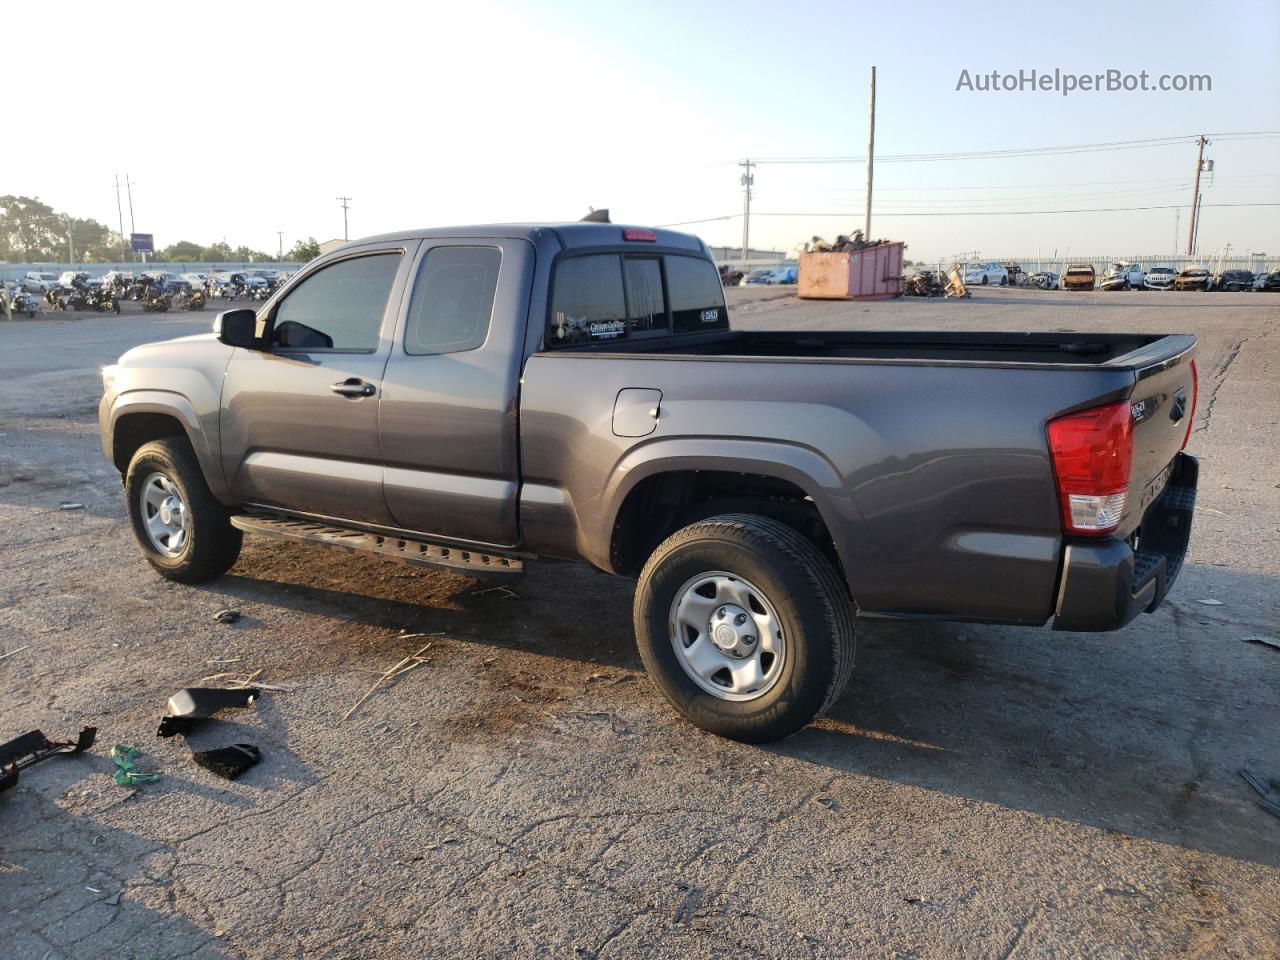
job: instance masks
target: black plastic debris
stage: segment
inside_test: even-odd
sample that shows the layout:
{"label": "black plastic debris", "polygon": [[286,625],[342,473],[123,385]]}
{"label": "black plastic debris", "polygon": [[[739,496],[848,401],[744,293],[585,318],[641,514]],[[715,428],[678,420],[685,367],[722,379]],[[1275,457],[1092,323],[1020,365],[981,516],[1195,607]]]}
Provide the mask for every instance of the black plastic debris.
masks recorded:
{"label": "black plastic debris", "polygon": [[1246,768],[1242,768],[1239,773],[1249,786],[1262,797],[1259,804],[1263,809],[1275,816],[1280,817],[1280,779],[1272,778],[1266,781]]}
{"label": "black plastic debris", "polygon": [[162,718],[157,733],[159,737],[170,737],[178,734],[185,735],[189,733],[197,721],[206,719],[224,708],[244,708],[250,706],[261,692],[256,688],[246,687],[235,689],[207,688],[189,688],[181,690],[170,698],[167,705],[168,715]]}
{"label": "black plastic debris", "polygon": [[96,727],[84,727],[75,741],[54,741],[49,739],[39,730],[35,730],[0,745],[0,793],[17,785],[20,771],[52,756],[78,754],[90,748],[96,740]]}
{"label": "black plastic debris", "polygon": [[235,609],[222,609],[213,614],[213,620],[222,624],[232,624],[238,621],[241,617],[240,611]]}
{"label": "black plastic debris", "polygon": [[192,758],[195,763],[226,779],[234,780],[261,760],[261,753],[258,747],[251,744],[235,744],[230,746],[211,750],[192,752]]}

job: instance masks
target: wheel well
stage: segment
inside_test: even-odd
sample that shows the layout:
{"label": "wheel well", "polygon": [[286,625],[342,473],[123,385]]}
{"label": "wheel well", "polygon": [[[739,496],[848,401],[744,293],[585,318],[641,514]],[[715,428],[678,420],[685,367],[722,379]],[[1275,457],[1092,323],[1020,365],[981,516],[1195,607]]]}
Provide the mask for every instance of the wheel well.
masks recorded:
{"label": "wheel well", "polygon": [[186,431],[181,421],[172,415],[156,413],[140,412],[123,415],[115,424],[113,436],[113,461],[121,474],[125,473],[134,454],[141,446],[151,441],[174,436],[186,437]]}
{"label": "wheel well", "polygon": [[833,539],[814,501],[798,486],[788,481],[764,475],[716,471],[676,471],[647,477],[629,492],[617,514],[611,536],[610,560],[614,570],[625,576],[636,576],[655,548],[672,533],[699,520],[725,513],[752,513],[766,516],[787,524],[816,545],[838,570],[842,570]]}

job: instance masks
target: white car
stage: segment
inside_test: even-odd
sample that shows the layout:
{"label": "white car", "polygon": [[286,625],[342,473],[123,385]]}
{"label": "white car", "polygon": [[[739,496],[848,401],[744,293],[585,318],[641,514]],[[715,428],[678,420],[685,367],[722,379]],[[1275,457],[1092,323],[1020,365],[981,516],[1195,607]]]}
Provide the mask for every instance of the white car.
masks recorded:
{"label": "white car", "polygon": [[1145,281],[1145,272],[1138,264],[1125,261],[1116,261],[1109,264],[1101,279],[1100,286],[1105,286],[1108,280],[1119,280],[1125,289],[1134,288],[1142,288]]}
{"label": "white car", "polygon": [[996,262],[966,264],[964,268],[964,280],[966,285],[987,285],[996,284],[1004,286],[1009,284],[1008,270],[1001,264]]}
{"label": "white car", "polygon": [[19,283],[22,289],[30,293],[44,293],[59,286],[58,277],[52,273],[33,271],[28,271]]}
{"label": "white car", "polygon": [[1157,290],[1170,290],[1177,275],[1176,271],[1169,267],[1161,266],[1155,266],[1145,273],[1143,284],[1144,289]]}
{"label": "white car", "polygon": [[189,283],[193,289],[203,289],[207,281],[206,274],[194,272],[185,272],[179,275],[179,279],[183,280]]}

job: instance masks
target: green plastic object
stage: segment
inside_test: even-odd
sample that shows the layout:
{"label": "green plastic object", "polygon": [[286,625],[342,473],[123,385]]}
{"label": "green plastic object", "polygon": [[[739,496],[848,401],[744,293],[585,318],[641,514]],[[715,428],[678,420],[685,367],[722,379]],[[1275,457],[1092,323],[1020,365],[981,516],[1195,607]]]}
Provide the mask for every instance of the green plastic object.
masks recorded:
{"label": "green plastic object", "polygon": [[115,783],[120,786],[132,786],[136,784],[151,782],[161,779],[158,774],[143,774],[135,771],[133,761],[140,752],[138,746],[117,744],[112,748],[110,756],[118,768],[113,777]]}

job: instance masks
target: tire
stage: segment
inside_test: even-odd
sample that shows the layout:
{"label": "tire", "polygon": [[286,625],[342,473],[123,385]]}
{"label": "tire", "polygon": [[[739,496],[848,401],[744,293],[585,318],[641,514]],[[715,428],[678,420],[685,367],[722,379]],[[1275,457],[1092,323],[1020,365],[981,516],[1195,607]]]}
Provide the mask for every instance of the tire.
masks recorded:
{"label": "tire", "polygon": [[[236,562],[242,545],[242,532],[230,524],[230,512],[217,502],[209,490],[190,444],[185,438],[168,438],[147,443],[138,449],[130,461],[125,478],[126,506],[136,538],[146,559],[162,577],[185,584],[199,583],[221,576]],[[173,554],[167,554],[148,532],[148,517],[145,513],[142,498],[156,477],[162,477],[177,493],[182,506],[181,543],[168,540],[176,549]],[[151,519],[159,520],[163,517],[158,509]],[[174,513],[164,514],[172,519]]]}
{"label": "tire", "polygon": [[1000,283],[1001,287],[1009,285],[1009,281],[1007,276],[1001,278]]}
{"label": "tire", "polygon": [[984,273],[981,280],[981,285],[985,286],[989,284],[989,277]]}
{"label": "tire", "polygon": [[[633,617],[639,650],[650,677],[678,712],[698,727],[723,737],[750,743],[769,743],[797,732],[833,704],[846,686],[853,667],[855,640],[852,609],[845,587],[834,568],[812,543],[786,524],[753,514],[723,514],[694,523],[674,533],[655,549],[640,575],[634,602]],[[729,667],[752,660],[732,660],[720,646],[719,633],[730,620],[722,620],[714,640],[710,629],[700,632],[691,643],[676,602],[705,587],[711,595],[699,592],[698,608],[705,604],[708,628],[726,611],[746,608],[745,631],[762,625],[753,617],[775,615],[781,634],[770,639],[779,653],[768,655],[760,638],[746,636],[765,678],[758,686],[737,695],[721,684],[696,679],[675,644],[691,650],[698,644],[724,661],[718,675],[730,676]],[[748,594],[745,606],[723,601],[719,586],[706,580],[723,580],[735,592]]]}

